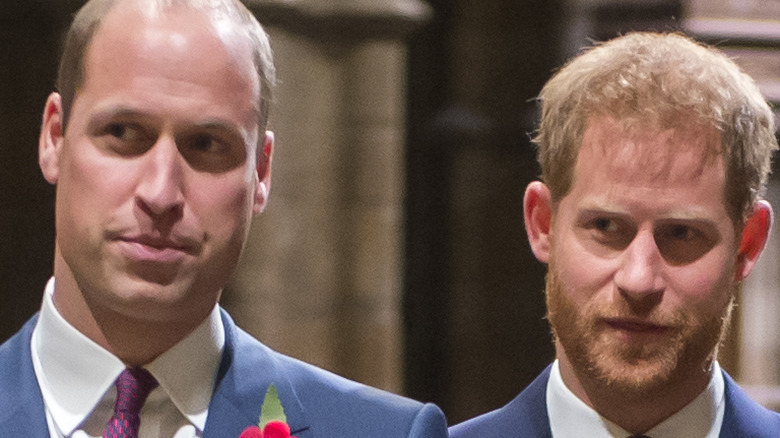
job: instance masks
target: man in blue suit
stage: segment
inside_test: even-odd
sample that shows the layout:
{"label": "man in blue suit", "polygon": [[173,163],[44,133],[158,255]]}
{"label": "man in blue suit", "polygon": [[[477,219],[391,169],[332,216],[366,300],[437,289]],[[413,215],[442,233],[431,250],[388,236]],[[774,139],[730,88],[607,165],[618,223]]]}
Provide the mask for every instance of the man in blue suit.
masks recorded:
{"label": "man in blue suit", "polygon": [[54,274],[45,291],[41,311],[0,348],[0,435],[18,437],[142,436],[147,437],[239,437],[246,428],[259,425],[261,411],[286,423],[297,438],[358,437],[447,437],[445,418],[439,409],[352,382],[268,349],[237,327],[217,303],[244,246],[252,217],[264,209],[270,187],[273,134],[265,130],[269,99],[275,73],[267,36],[250,12],[236,0],[92,0],[76,16],[67,36],[58,81],[58,93],[52,93],[45,105],[38,157],[44,177],[56,187],[56,243]]}
{"label": "man in blue suit", "polygon": [[772,219],[771,206],[760,198],[765,186],[772,152],[777,149],[773,115],[753,81],[722,53],[677,34],[632,33],[590,49],[557,72],[541,91],[542,118],[536,141],[543,180],[530,183],[524,195],[524,219],[531,247],[538,260],[548,264],[546,293],[548,317],[553,332],[556,360],[526,389],[506,406],[450,428],[452,438],[489,437],[708,437],[780,437],[780,416],[754,403],[717,364],[717,350],[727,328],[739,284],[751,271],[765,244]]}

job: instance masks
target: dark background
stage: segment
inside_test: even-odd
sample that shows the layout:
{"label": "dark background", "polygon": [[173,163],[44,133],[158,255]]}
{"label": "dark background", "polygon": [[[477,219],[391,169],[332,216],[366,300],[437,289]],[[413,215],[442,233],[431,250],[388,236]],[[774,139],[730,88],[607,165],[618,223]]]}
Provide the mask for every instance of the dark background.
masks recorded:
{"label": "dark background", "polygon": [[43,178],[37,165],[37,140],[44,103],[53,86],[56,71],[60,36],[70,13],[58,3],[41,0],[5,0],[0,8],[0,295],[0,339],[5,339],[17,330],[39,307],[43,288],[52,271],[54,228],[54,190]]}

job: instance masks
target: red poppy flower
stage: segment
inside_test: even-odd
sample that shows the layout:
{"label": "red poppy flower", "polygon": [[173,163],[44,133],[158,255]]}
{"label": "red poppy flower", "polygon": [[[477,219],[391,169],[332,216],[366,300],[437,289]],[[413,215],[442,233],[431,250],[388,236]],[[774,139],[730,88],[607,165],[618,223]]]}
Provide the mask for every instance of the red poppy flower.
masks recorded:
{"label": "red poppy flower", "polygon": [[263,431],[257,426],[249,426],[241,432],[239,438],[264,438]]}
{"label": "red poppy flower", "polygon": [[270,421],[262,430],[257,426],[250,426],[243,430],[239,437],[240,438],[295,438],[290,435],[290,428],[286,423],[278,421]]}
{"label": "red poppy flower", "polygon": [[278,421],[271,421],[264,427],[263,432],[264,435],[263,438],[296,438],[290,436],[290,427],[286,423]]}

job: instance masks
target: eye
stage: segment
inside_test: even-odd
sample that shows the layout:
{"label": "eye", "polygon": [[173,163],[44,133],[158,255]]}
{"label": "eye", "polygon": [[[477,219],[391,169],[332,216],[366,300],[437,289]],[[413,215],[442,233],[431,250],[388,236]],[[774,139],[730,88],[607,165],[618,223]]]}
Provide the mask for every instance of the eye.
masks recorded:
{"label": "eye", "polygon": [[634,227],[629,223],[619,217],[601,216],[583,217],[582,226],[586,232],[585,236],[588,240],[601,247],[612,250],[617,250],[625,248],[631,241],[635,233]]}
{"label": "eye", "polygon": [[191,138],[191,148],[196,151],[205,152],[220,153],[219,148],[223,145],[221,145],[214,139],[210,136],[206,135],[199,135]]}
{"label": "eye", "polygon": [[153,136],[147,134],[140,126],[128,123],[114,122],[106,125],[99,134],[106,148],[121,155],[134,155],[141,154],[147,150],[154,142]]}
{"label": "eye", "polygon": [[606,218],[598,218],[593,221],[593,228],[599,231],[606,233],[613,233],[618,231],[618,224],[614,220]]}
{"label": "eye", "polygon": [[675,239],[681,241],[690,241],[694,240],[697,236],[697,231],[688,226],[682,225],[673,225],[668,227],[667,233],[670,239]]}
{"label": "eye", "polygon": [[682,265],[694,262],[705,255],[718,243],[719,239],[717,231],[706,224],[663,224],[654,230],[654,238],[661,254],[668,262],[674,265]]}
{"label": "eye", "polygon": [[121,124],[110,124],[106,130],[107,134],[116,138],[120,139],[124,138],[128,130],[126,126]]}
{"label": "eye", "polygon": [[210,133],[195,133],[180,137],[177,141],[181,153],[190,165],[196,170],[213,173],[221,173],[240,166],[246,160],[246,149],[243,142],[231,139],[226,139]]}

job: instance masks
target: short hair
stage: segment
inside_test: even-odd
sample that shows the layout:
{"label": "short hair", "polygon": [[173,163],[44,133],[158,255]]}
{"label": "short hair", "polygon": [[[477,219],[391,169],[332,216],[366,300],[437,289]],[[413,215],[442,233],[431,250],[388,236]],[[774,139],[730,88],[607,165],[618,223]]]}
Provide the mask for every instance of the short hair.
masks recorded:
{"label": "short hair", "polygon": [[135,1],[139,6],[148,7],[150,12],[154,10],[161,11],[176,6],[182,6],[203,11],[211,18],[219,17],[229,19],[251,42],[253,60],[260,86],[259,118],[258,122],[262,134],[266,127],[273,90],[276,83],[276,75],[272,52],[268,36],[253,14],[239,0],[90,0],[78,11],[66,35],[56,83],[56,87],[61,96],[63,111],[63,129],[66,126],[74,100],[85,79],[85,58],[93,38],[99,28],[101,22],[120,1]]}
{"label": "short hair", "polygon": [[722,52],[677,33],[630,33],[589,49],[569,62],[548,81],[540,93],[542,119],[534,142],[538,148],[537,155],[542,171],[542,180],[550,187],[552,199],[557,202],[571,190],[574,168],[585,129],[594,116],[611,116],[626,128],[649,126],[656,129],[683,128],[685,119],[719,130],[727,182],[724,193],[727,211],[735,222],[741,221],[750,214],[753,205],[764,189],[771,166],[772,152],[778,148],[773,113],[753,80]]}

